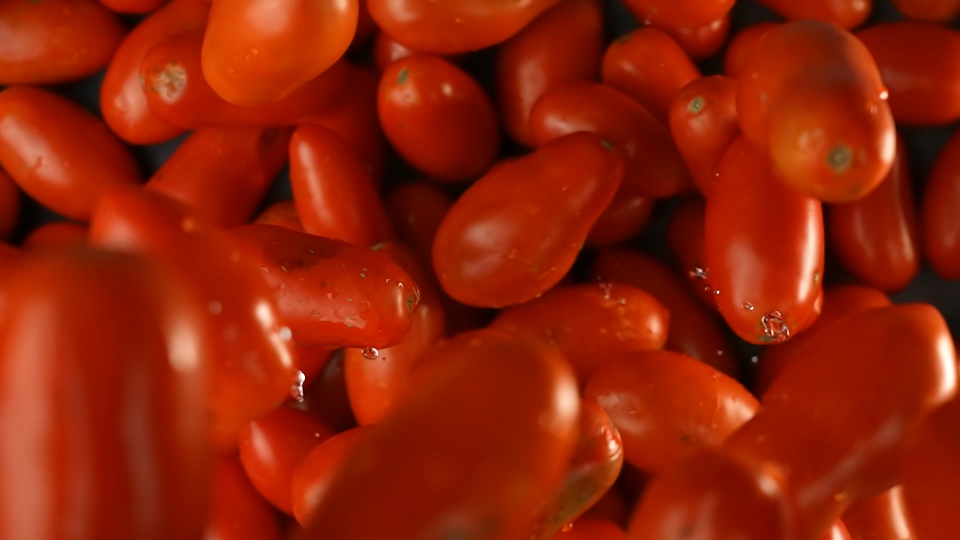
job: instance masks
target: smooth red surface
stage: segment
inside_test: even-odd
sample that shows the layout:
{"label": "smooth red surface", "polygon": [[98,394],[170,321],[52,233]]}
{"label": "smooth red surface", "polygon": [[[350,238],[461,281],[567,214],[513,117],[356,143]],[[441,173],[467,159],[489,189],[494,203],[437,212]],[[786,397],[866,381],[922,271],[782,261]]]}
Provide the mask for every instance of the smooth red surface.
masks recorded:
{"label": "smooth red surface", "polygon": [[917,540],[919,536],[908,513],[907,505],[902,486],[897,486],[871,498],[858,502],[845,511],[842,518],[852,540]]}
{"label": "smooth red surface", "polygon": [[292,506],[293,514],[301,525],[307,526],[314,514],[317,506],[323,499],[335,475],[359,443],[372,432],[373,427],[357,427],[338,434],[318,444],[301,460],[299,465],[294,469],[291,481]]}
{"label": "smooth red surface", "polygon": [[52,250],[87,245],[89,232],[87,226],[69,222],[50,222],[35,229],[26,237],[21,245],[24,251]]}
{"label": "smooth red surface", "polygon": [[914,448],[905,466],[903,491],[907,506],[907,511],[920,539],[945,540],[955,534],[957,513],[960,509],[960,495],[958,491],[960,475],[960,436],[960,400],[955,399],[932,414],[928,419]]}
{"label": "smooth red surface", "polygon": [[941,278],[948,279],[960,278],[960,223],[954,219],[960,209],[960,133],[955,133],[948,141],[934,163],[925,187],[920,215],[922,220],[922,237],[923,251],[930,265]]}
{"label": "smooth red surface", "polygon": [[219,457],[213,465],[211,477],[212,492],[204,538],[219,540],[281,540],[280,528],[275,510],[256,490],[236,457]]}

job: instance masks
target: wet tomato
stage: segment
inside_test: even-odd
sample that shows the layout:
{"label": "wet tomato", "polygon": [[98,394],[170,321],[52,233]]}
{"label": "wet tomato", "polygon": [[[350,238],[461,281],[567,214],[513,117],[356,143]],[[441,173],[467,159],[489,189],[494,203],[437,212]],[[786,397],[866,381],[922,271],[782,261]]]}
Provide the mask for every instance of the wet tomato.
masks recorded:
{"label": "wet tomato", "polygon": [[718,19],[730,11],[734,4],[734,0],[624,0],[624,5],[640,20],[658,24],[674,26],[697,26],[706,24]]}
{"label": "wet tomato", "polygon": [[248,478],[246,473],[236,457],[219,457],[213,466],[211,475],[212,491],[210,506],[205,533],[207,538],[214,538],[218,540],[281,540],[280,527],[274,509],[257,491]]}
{"label": "wet tomato", "polygon": [[338,434],[318,444],[303,458],[293,472],[291,482],[292,511],[300,525],[307,526],[312,518],[318,504],[323,498],[335,474],[360,442],[372,432],[373,427],[357,427]]}
{"label": "wet tomato", "polygon": [[297,405],[320,419],[322,423],[339,433],[358,426],[352,412],[346,384],[342,350],[334,353],[325,364],[319,374],[310,386],[305,387],[305,400]]}
{"label": "wet tomato", "polygon": [[847,509],[844,513],[842,519],[851,537],[855,540],[916,540],[918,536],[907,512],[907,508],[902,487],[897,486],[871,498],[861,501]]}
{"label": "wet tomato", "polygon": [[760,4],[769,8],[788,20],[813,20],[829,22],[848,30],[858,26],[865,22],[871,12],[873,5],[873,0],[806,0],[802,2],[797,2],[790,0],[757,0]]}
{"label": "wet tomato", "polygon": [[703,301],[705,305],[713,309],[717,309],[717,292],[710,284],[704,245],[706,204],[701,198],[692,198],[683,201],[670,220],[667,231],[667,243],[678,265],[681,278],[683,278],[689,289]]}

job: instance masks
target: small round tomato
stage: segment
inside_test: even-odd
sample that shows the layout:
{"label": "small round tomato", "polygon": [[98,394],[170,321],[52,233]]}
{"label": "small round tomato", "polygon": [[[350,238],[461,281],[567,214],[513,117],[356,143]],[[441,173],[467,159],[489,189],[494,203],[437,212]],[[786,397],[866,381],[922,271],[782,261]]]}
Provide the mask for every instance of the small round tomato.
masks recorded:
{"label": "small round tomato", "polygon": [[925,188],[921,210],[923,251],[931,266],[942,278],[950,280],[960,278],[960,220],[956,220],[960,207],[960,131],[953,134],[941,151],[934,164]]}
{"label": "small round tomato", "polygon": [[873,5],[873,0],[806,0],[799,2],[792,0],[758,0],[758,3],[772,10],[788,20],[812,20],[829,22],[848,30],[858,26],[865,22],[871,12]]}
{"label": "small round tomato", "polygon": [[716,20],[728,13],[734,4],[734,0],[624,0],[624,5],[640,20],[658,24],[673,26],[700,26]]}
{"label": "small round tomato", "polygon": [[707,265],[704,245],[706,204],[701,198],[692,198],[683,202],[673,215],[667,229],[667,243],[679,267],[680,275],[693,293],[699,297],[708,308],[717,309],[717,297],[716,290],[710,283],[709,269]]}
{"label": "small round tomato", "polygon": [[730,14],[725,14],[715,20],[698,26],[682,26],[654,25],[670,35],[684,50],[693,60],[704,60],[716,54],[723,46],[727,39],[730,29]]}
{"label": "small round tomato", "polygon": [[88,244],[88,227],[79,224],[68,222],[51,222],[34,229],[24,240],[21,247],[26,251],[57,250],[69,247],[83,246]]}
{"label": "small round tomato", "polygon": [[20,216],[21,198],[20,190],[17,186],[4,171],[0,168],[0,239],[6,239],[10,236],[17,224]]}
{"label": "small round tomato", "polygon": [[402,184],[393,189],[386,198],[386,208],[393,227],[403,242],[414,250],[421,259],[429,263],[434,239],[441,223],[454,202],[440,189],[426,182],[421,181]]}
{"label": "small round tomato", "polygon": [[360,442],[371,433],[373,427],[357,427],[338,434],[322,442],[311,450],[293,471],[291,481],[292,510],[297,522],[306,527],[312,518],[318,504],[324,497],[334,475]]}
{"label": "small round tomato", "polygon": [[584,244],[589,247],[599,247],[616,245],[636,237],[642,232],[651,219],[656,200],[651,198],[634,195],[625,192],[621,188],[591,229]]}
{"label": "small round tomato", "polygon": [[736,33],[728,45],[724,56],[723,73],[728,77],[737,78],[741,76],[746,68],[748,58],[754,51],[759,40],[770,30],[779,27],[783,23],[765,22],[759,22],[743,29]]}
{"label": "small round tomato", "polygon": [[250,481],[241,465],[235,457],[220,457],[215,462],[212,473],[212,493],[207,517],[206,536],[221,540],[281,540],[280,527],[274,509],[257,491]]}
{"label": "small round tomato", "polygon": [[168,0],[98,0],[104,5],[117,12],[123,13],[140,14],[144,14],[152,12],[165,4]]}
{"label": "small round tomato", "polygon": [[475,81],[466,73],[447,61],[436,57],[418,54],[394,62],[384,72],[381,79],[378,101],[378,113],[383,130],[391,143],[404,159],[420,171],[437,180],[455,182],[475,179],[483,174],[492,164],[499,148],[499,135],[495,110],[488,97]]}
{"label": "small round tomato", "polygon": [[274,203],[265,209],[253,222],[259,224],[274,225],[283,227],[300,232],[305,232],[294,202],[291,200]]}
{"label": "small round tomato", "polygon": [[960,400],[955,399],[936,411],[927,419],[916,444],[905,465],[903,479],[903,491],[908,513],[920,538],[925,539],[947,539],[956,534],[956,517],[960,511],[960,445]]}
{"label": "small round tomato", "polygon": [[897,486],[871,498],[859,502],[853,505],[844,512],[842,519],[852,539],[890,540],[917,539],[918,535],[907,512],[907,506],[902,487]]}
{"label": "small round tomato", "polygon": [[946,23],[955,20],[960,14],[960,0],[892,0],[892,3],[903,16],[910,19],[914,19]]}

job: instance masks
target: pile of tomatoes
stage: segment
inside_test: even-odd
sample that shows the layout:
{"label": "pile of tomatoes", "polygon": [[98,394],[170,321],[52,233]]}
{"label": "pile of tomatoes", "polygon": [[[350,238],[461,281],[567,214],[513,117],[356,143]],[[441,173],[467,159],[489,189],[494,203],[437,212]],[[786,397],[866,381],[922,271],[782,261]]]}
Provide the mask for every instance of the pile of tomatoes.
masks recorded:
{"label": "pile of tomatoes", "polygon": [[[623,35],[611,35],[611,2],[584,0],[0,0],[0,237],[0,349],[0,539],[14,540],[956,540],[960,534],[960,406],[955,349],[947,322],[929,303],[891,303],[927,262],[943,280],[960,279],[960,133],[946,142],[915,205],[909,151],[896,129],[948,125],[960,119],[960,33],[948,25],[960,16],[960,0],[894,0],[903,20],[876,23],[871,0],[757,0],[770,19],[747,27],[738,14],[758,6],[732,0],[619,0],[641,24]],[[99,104],[76,99],[74,82],[99,91]],[[643,252],[652,241],[668,256]]]}

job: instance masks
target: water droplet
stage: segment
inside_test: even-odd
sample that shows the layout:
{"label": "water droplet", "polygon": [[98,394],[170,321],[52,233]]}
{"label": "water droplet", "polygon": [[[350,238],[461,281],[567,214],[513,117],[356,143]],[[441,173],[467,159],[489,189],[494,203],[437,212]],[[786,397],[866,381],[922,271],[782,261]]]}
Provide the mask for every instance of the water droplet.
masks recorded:
{"label": "water droplet", "polygon": [[695,279],[707,279],[708,275],[708,271],[700,267],[694,267],[689,273],[690,278]]}
{"label": "water droplet", "polygon": [[763,327],[765,336],[771,341],[781,343],[787,341],[790,337],[790,331],[781,314],[779,311],[773,311],[764,315],[761,319],[761,324]]}
{"label": "water droplet", "polygon": [[379,349],[370,347],[372,348],[364,348],[360,350],[361,354],[365,359],[370,360],[376,360],[379,356]]}
{"label": "water droplet", "polygon": [[572,522],[564,524],[561,528],[561,532],[568,532],[573,529],[574,525]]}
{"label": "water droplet", "polygon": [[814,272],[813,278],[814,284],[815,286],[820,284],[820,277],[821,277],[819,272]]}
{"label": "water droplet", "polygon": [[889,96],[889,92],[887,90],[883,90],[879,95],[880,99],[885,100],[887,100]]}
{"label": "water droplet", "polygon": [[754,311],[755,308],[753,304],[748,302],[746,302],[742,304],[742,306],[743,308],[749,311]]}
{"label": "water droplet", "polygon": [[304,390],[303,386],[305,382],[305,374],[301,371],[298,370],[295,376],[295,379],[291,389],[291,396],[298,402],[304,402]]}
{"label": "water droplet", "polygon": [[751,363],[753,364],[757,364],[759,361],[759,357],[757,356],[752,356],[750,359]]}
{"label": "water droplet", "polygon": [[208,305],[208,310],[210,314],[217,315],[223,312],[223,305],[218,301],[213,299]]}
{"label": "water droplet", "polygon": [[366,276],[366,274],[365,273],[361,273],[359,274],[361,278],[365,278]]}
{"label": "water droplet", "polygon": [[722,350],[718,350],[716,351],[718,356],[722,356],[724,353],[724,351]]}
{"label": "water droplet", "polygon": [[600,288],[604,290],[604,300],[611,300],[612,283],[599,283]]}
{"label": "water droplet", "polygon": [[286,326],[282,326],[277,333],[282,341],[289,342],[292,338],[292,332],[290,328]]}

